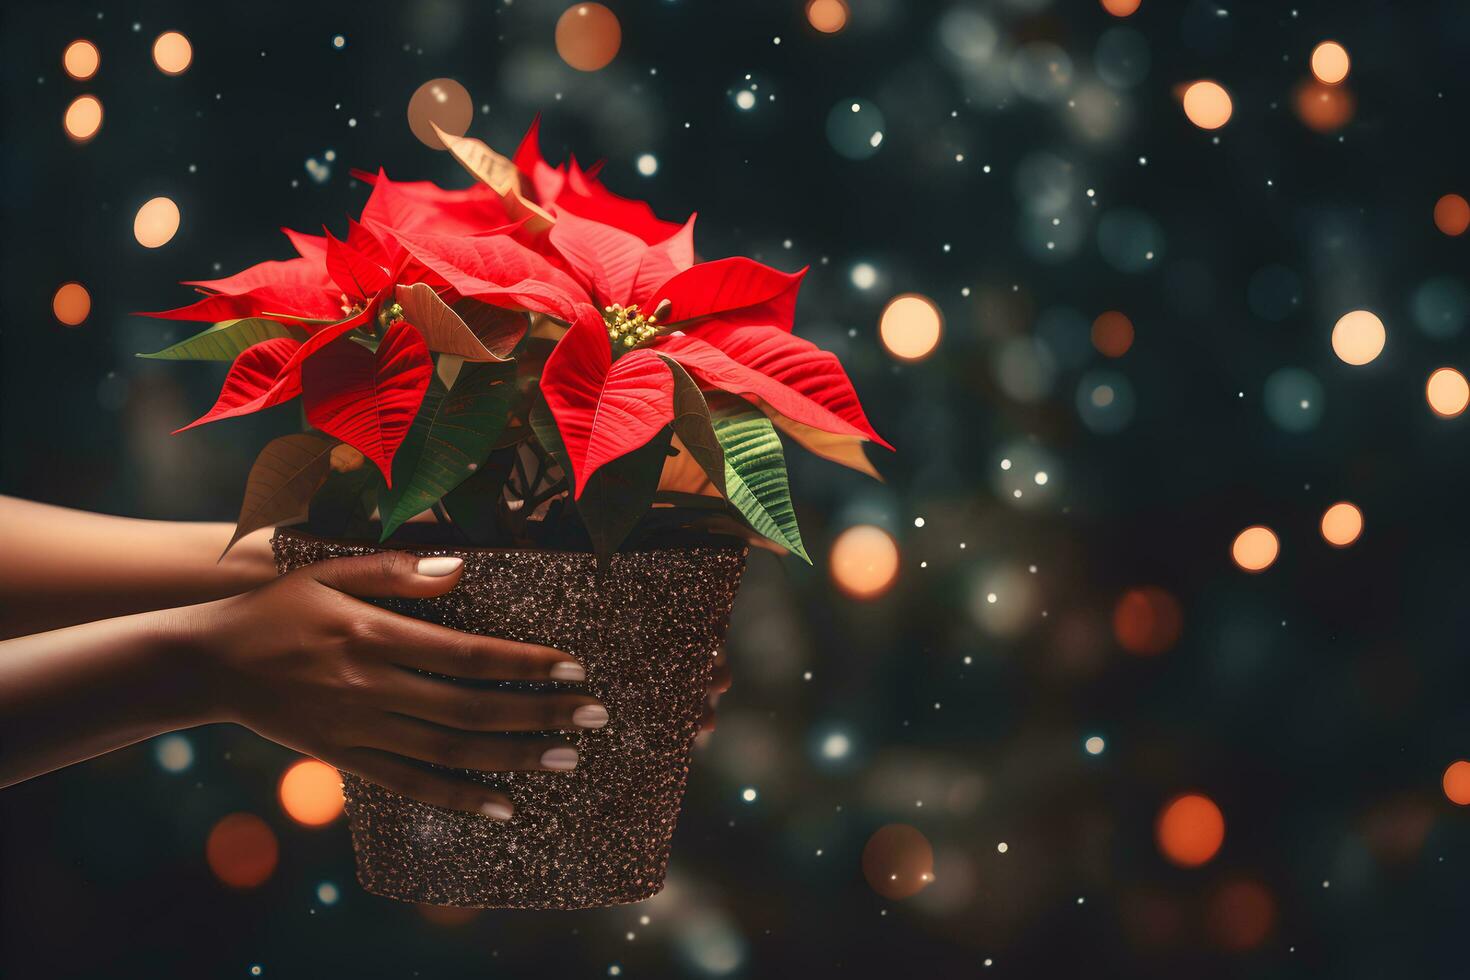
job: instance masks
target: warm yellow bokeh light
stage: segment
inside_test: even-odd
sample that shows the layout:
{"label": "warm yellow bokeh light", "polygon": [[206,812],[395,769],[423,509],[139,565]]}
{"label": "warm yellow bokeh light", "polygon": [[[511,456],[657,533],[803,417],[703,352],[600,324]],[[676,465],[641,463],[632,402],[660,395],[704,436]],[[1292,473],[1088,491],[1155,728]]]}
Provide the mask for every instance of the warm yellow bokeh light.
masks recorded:
{"label": "warm yellow bokeh light", "polygon": [[309,826],[322,826],[334,820],[343,812],[344,802],[340,773],[334,768],[314,759],[303,759],[286,770],[279,784],[279,797],[283,808],[292,819]]}
{"label": "warm yellow bokeh light", "polygon": [[77,326],[85,321],[90,312],[91,300],[89,293],[82,284],[75,282],[68,282],[59,287],[53,297],[53,313],[58,321],[67,326]]}
{"label": "warm yellow bokeh light", "polygon": [[63,53],[63,68],[70,77],[77,80],[88,80],[97,72],[100,63],[100,53],[95,44],[88,40],[78,39],[69,44]]}
{"label": "warm yellow bokeh light", "polygon": [[1470,384],[1462,373],[1451,367],[1442,367],[1433,372],[1426,383],[1426,399],[1432,411],[1443,418],[1453,418],[1462,414],[1470,403]]}
{"label": "warm yellow bokeh light", "polygon": [[99,130],[103,119],[102,103],[93,95],[84,95],[77,98],[68,106],[64,118],[64,127],[69,137],[76,142],[86,142],[93,138]]}
{"label": "warm yellow bokeh light", "polygon": [[1141,0],[1101,0],[1101,5],[1108,13],[1120,18],[1130,16],[1138,10],[1141,4]]}
{"label": "warm yellow bokeh light", "polygon": [[611,62],[618,53],[621,42],[621,28],[619,20],[611,10],[599,3],[579,3],[567,9],[558,19],[555,30],[555,45],[558,53],[567,64],[580,71],[589,72],[600,70]]}
{"label": "warm yellow bokeh light", "polygon": [[1470,761],[1458,760],[1450,765],[1443,774],[1442,781],[1442,786],[1446,796],[1451,802],[1461,806],[1470,806]]}
{"label": "warm yellow bokeh light", "polygon": [[1201,80],[1189,85],[1183,95],[1183,108],[1190,121],[1202,129],[1213,130],[1224,126],[1231,116],[1233,111],[1232,101],[1227,91],[1215,81]]}
{"label": "warm yellow bokeh light", "polygon": [[1352,503],[1344,501],[1333,505],[1324,512],[1320,525],[1322,535],[1327,542],[1336,547],[1346,547],[1356,542],[1363,531],[1363,517],[1360,509]]}
{"label": "warm yellow bokeh light", "polygon": [[174,31],[169,31],[159,35],[154,42],[152,52],[154,61],[159,70],[168,75],[178,75],[187,70],[192,61],[192,46],[188,39],[181,33]]}
{"label": "warm yellow bokeh light", "polygon": [[1294,89],[1293,102],[1296,113],[1305,125],[1319,133],[1333,132],[1350,122],[1355,112],[1355,98],[1345,85],[1329,86],[1312,79],[1305,79]]}
{"label": "warm yellow bokeh light", "polygon": [[1383,350],[1386,340],[1386,333],[1384,325],[1378,316],[1367,310],[1355,310],[1342,316],[1334,327],[1331,338],[1332,347],[1339,358],[1348,364],[1358,366],[1367,364],[1376,359]]}
{"label": "warm yellow bokeh light", "polygon": [[177,232],[180,224],[180,212],[175,202],[166,197],[154,197],[141,206],[135,217],[134,226],[135,239],[142,245],[149,248],[158,248],[170,241]]}
{"label": "warm yellow bokeh light", "polygon": [[942,331],[942,315],[931,299],[918,294],[903,294],[891,300],[881,314],[879,329],[881,341],[890,354],[903,360],[919,360],[933,352],[939,342]]}
{"label": "warm yellow bokeh light", "polygon": [[830,34],[839,32],[845,27],[849,13],[845,0],[809,0],[806,9],[807,18],[812,27],[819,32]]}
{"label": "warm yellow bokeh light", "polygon": [[1350,67],[1350,58],[1344,47],[1336,41],[1324,41],[1316,46],[1311,55],[1311,70],[1318,80],[1326,84],[1338,84],[1347,77]]}
{"label": "warm yellow bokeh light", "polygon": [[1279,555],[1279,541],[1276,534],[1268,527],[1258,525],[1246,528],[1237,535],[1232,544],[1231,554],[1234,561],[1242,569],[1249,572],[1260,572],[1271,566]]}
{"label": "warm yellow bokeh light", "polygon": [[434,130],[434,126],[453,136],[464,136],[472,122],[474,109],[471,97],[463,85],[452,78],[437,78],[424,83],[413,93],[408,104],[407,117],[411,131],[423,143],[433,149],[442,150],[445,146]]}
{"label": "warm yellow bokeh light", "polygon": [[1436,202],[1433,213],[1435,225],[1444,234],[1454,237],[1463,234],[1470,226],[1470,203],[1462,195],[1452,193],[1441,196]]}
{"label": "warm yellow bokeh light", "polygon": [[843,531],[833,543],[830,558],[831,575],[837,586],[853,598],[864,599],[875,598],[888,590],[896,579],[899,567],[899,552],[895,539],[882,529],[871,525],[858,525]]}

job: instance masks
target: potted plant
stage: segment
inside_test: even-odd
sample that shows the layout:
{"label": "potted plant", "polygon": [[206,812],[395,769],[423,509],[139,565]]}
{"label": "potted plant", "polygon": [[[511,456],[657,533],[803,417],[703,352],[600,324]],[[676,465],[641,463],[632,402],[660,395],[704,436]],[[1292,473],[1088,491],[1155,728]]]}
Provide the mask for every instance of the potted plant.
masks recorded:
{"label": "potted plant", "polygon": [[637,901],[661,887],[712,658],[724,632],[750,540],[807,558],[792,508],[780,434],[829,459],[877,476],[860,445],[877,437],[837,359],[790,332],[802,273],[786,274],[746,258],[696,261],[692,223],[663,222],[645,203],[616,196],[588,169],[544,162],[534,124],[512,159],[476,140],[439,134],[477,182],[464,191],[356,172],[373,190],[344,237],[286,232],[298,256],[259,264],[227,278],[189,283],[205,295],[189,307],[147,315],[214,324],[148,358],[230,362],[216,405],[186,429],[300,399],[306,430],[270,441],[250,471],[235,538],[270,525],[281,572],[324,558],[388,548],[462,556],[466,570],[455,591],[434,600],[383,600],[397,611],[459,628],[556,646],[584,663],[587,689],[610,709],[611,722],[601,729],[572,733],[582,760],[571,772],[469,773],[513,797],[515,816],[506,822],[419,804],[344,772],[344,788],[361,883],[370,891],[399,899],[448,905],[573,908]]}

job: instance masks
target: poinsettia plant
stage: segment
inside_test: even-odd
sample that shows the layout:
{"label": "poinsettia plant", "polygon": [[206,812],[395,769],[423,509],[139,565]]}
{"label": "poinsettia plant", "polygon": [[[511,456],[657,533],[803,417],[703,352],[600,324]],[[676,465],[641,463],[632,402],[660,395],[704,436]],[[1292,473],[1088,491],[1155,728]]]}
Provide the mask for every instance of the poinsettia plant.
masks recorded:
{"label": "poinsettia plant", "polygon": [[682,223],[658,219],[648,204],[611,193],[593,168],[544,161],[535,123],[511,159],[475,139],[438,133],[477,183],[462,191],[355,171],[373,190],[343,238],[285,230],[297,257],[260,263],[225,279],[188,282],[204,296],[190,306],[145,315],[214,325],[147,358],[231,362],[220,395],[208,412],[179,431],[300,399],[306,430],[269,442],[251,469],[234,540],[261,527],[300,522],[334,536],[374,533],[384,542],[431,518],[471,545],[590,546],[604,559],[638,532],[691,526],[744,533],[806,558],[790,497],[781,433],[815,453],[877,477],[861,443],[882,440],[869,423],[837,358],[791,332],[803,271],[790,275],[742,256],[699,262],[693,245],[694,216]]}

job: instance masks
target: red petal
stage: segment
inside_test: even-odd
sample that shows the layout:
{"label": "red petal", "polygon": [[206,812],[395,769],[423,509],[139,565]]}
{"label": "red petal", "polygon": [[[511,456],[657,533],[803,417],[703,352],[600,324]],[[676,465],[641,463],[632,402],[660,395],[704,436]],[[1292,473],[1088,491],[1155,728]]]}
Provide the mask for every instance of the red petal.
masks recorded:
{"label": "red petal", "polygon": [[632,292],[632,300],[651,314],[654,308],[648,302],[657,288],[679,273],[688,269],[694,264],[693,229],[696,215],[691,215],[683,227],[676,233],[664,241],[649,247],[644,253],[635,276]]}
{"label": "red petal", "polygon": [[893,448],[874,431],[864,413],[849,379],[835,356],[798,337],[774,327],[698,328],[695,335],[679,334],[669,337],[655,349],[674,358],[703,383],[732,393],[759,397],[769,403],[776,411],[796,421],[828,432],[856,435],[873,440],[889,449]]}
{"label": "red petal", "polygon": [[673,378],[667,364],[650,349],[633,350],[613,362],[602,318],[589,306],[584,311],[547,359],[540,385],[570,457],[575,484],[575,494],[579,498],[591,475],[605,463],[642,447],[672,420]]}
{"label": "red petal", "polygon": [[240,353],[232,364],[215,405],[202,417],[175,432],[181,432],[211,421],[243,415],[286,401],[300,393],[300,376],[296,371],[282,372],[302,343],[292,338],[275,338],[250,346]]}
{"label": "red petal", "polygon": [[578,303],[583,301],[587,291],[569,275],[554,266],[544,257],[504,235],[458,237],[446,235],[399,233],[397,237],[413,256],[444,279],[459,295],[501,306],[511,305],[551,316],[569,323],[576,319]]}
{"label": "red petal", "polygon": [[472,235],[493,229],[511,222],[501,197],[488,187],[478,184],[464,190],[447,190],[427,181],[413,182],[394,182],[380,169],[377,176],[354,172],[357,177],[373,184],[373,191],[362,211],[361,222],[370,228],[397,231],[431,231],[444,235]]}
{"label": "red petal", "polygon": [[557,208],[556,221],[549,231],[550,242],[567,261],[573,276],[586,287],[599,307],[612,303],[625,304],[633,302],[634,282],[649,246],[634,234],[586,219]]}
{"label": "red petal", "polygon": [[[338,287],[350,298],[365,301],[375,296],[390,283],[389,277],[383,266],[362,252],[327,232],[326,265],[329,274]],[[381,244],[377,247],[381,254]]]}
{"label": "red petal", "polygon": [[288,237],[299,256],[318,264],[324,267],[326,241],[325,236],[311,235],[282,227],[281,231]]}
{"label": "red petal", "polygon": [[744,257],[734,257],[698,264],[674,276],[656,290],[649,301],[651,309],[668,299],[673,307],[663,319],[668,324],[712,316],[719,316],[733,325],[751,324],[773,326],[789,331],[793,320],[797,294],[806,269],[794,274],[787,274]]}
{"label": "red petal", "polygon": [[334,320],[342,316],[340,293],[333,284],[330,292],[307,286],[281,286],[265,287],[239,295],[216,294],[204,298],[193,304],[173,310],[143,312],[138,315],[174,320],[216,322],[253,316],[268,317],[275,314],[306,319]]}
{"label": "red petal", "polygon": [[345,337],[326,347],[302,366],[303,396],[307,419],[314,427],[349,444],[374,461],[391,488],[391,462],[420,407],[433,370],[431,356],[417,330],[402,320],[389,329],[375,353]]}
{"label": "red petal", "polygon": [[518,170],[530,180],[538,202],[544,205],[552,203],[560,193],[564,185],[565,176],[562,168],[553,168],[546,163],[539,149],[539,137],[540,117],[538,113],[520,144],[512,159]]}

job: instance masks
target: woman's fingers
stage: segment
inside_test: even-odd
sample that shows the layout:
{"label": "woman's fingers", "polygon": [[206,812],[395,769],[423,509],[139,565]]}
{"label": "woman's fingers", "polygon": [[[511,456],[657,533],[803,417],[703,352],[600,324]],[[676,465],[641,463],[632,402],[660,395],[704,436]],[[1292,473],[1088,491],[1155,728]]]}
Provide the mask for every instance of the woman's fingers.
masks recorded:
{"label": "woman's fingers", "polygon": [[600,728],[608,724],[608,710],[593,697],[575,693],[542,691],[499,691],[478,689],[405,671],[398,671],[383,684],[384,707],[397,713],[467,732],[529,732]]}
{"label": "woman's fingers", "polygon": [[496,772],[568,770],[575,769],[579,759],[578,751],[564,738],[507,734],[491,734],[462,731],[404,716],[386,715],[362,741],[362,746],[449,768]]}
{"label": "woman's fingers", "polygon": [[497,820],[508,820],[514,812],[509,797],[457,774],[430,770],[391,753],[373,748],[363,747],[350,750],[342,754],[339,766],[400,795],[445,808],[482,814]]}
{"label": "woman's fingers", "polygon": [[581,682],[585,680],[585,670],[572,656],[548,647],[463,632],[408,617],[382,612],[382,629],[374,631],[374,638],[381,644],[384,657],[391,663],[445,675],[472,679]]}
{"label": "woman's fingers", "polygon": [[403,551],[383,551],[366,555],[332,559],[311,564],[297,572],[338,591],[360,597],[383,598],[393,597],[426,598],[445,594],[457,584],[462,574],[463,560],[456,557],[436,556],[420,557]]}

